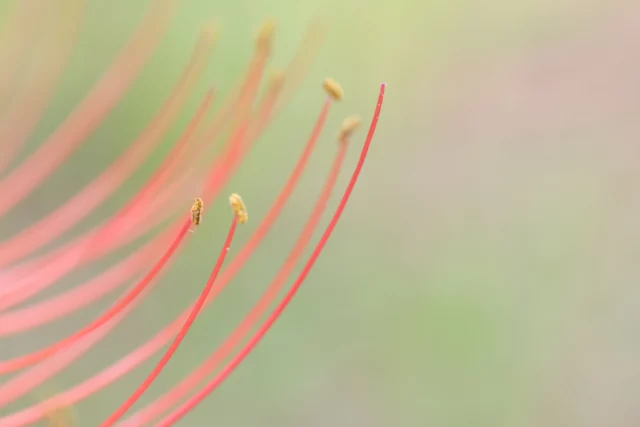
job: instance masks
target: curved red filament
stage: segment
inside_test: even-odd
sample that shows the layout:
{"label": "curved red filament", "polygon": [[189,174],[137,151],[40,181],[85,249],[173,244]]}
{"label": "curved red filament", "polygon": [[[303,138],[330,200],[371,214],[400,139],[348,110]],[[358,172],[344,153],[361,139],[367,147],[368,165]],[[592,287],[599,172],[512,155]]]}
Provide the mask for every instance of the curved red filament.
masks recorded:
{"label": "curved red filament", "polygon": [[228,252],[236,230],[237,222],[237,217],[234,216],[225,241],[208,281],[196,302],[192,308],[185,322],[167,350],[152,371],[125,402],[100,425],[100,427],[110,427],[127,412],[143,394],[157,377],[167,364],[183,340],[205,303],[207,297],[210,292],[223,264]]}

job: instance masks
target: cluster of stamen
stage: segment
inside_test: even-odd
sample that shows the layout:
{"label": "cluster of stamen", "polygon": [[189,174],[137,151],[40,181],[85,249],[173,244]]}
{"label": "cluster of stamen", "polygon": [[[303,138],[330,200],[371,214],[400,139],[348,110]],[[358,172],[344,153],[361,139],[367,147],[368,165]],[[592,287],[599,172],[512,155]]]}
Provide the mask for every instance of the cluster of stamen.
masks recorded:
{"label": "cluster of stamen", "polygon": [[[186,104],[206,66],[216,36],[212,26],[203,28],[188,64],[161,108],[117,160],[62,206],[0,243],[0,338],[26,332],[75,313],[140,276],[110,307],[73,333],[36,351],[0,361],[0,375],[16,374],[0,383],[0,408],[21,398],[71,364],[108,335],[141,301],[181,252],[188,233],[206,225],[205,205],[213,204],[244,158],[282,108],[306,68],[313,44],[303,46],[286,71],[273,72],[260,102],[255,102],[273,44],[275,25],[270,21],[258,31],[254,56],[238,89],[209,117],[217,92],[212,88],[203,94],[197,109],[169,153],[139,191],[114,216],[78,237],[34,258],[34,252],[50,244],[101,205],[149,158]],[[18,94],[9,101],[4,95],[8,82],[20,81],[20,76],[11,69],[0,74],[0,104],[7,102],[8,117],[0,117],[0,137],[7,140],[0,167],[0,195],[0,216],[16,208],[60,166],[96,128],[126,92],[152,54],[168,24],[173,0],[154,1],[142,24],[95,87],[33,154],[11,169],[13,159],[30,136],[57,80],[53,75],[37,105],[27,108]],[[24,426],[46,418],[53,427],[70,424],[67,409],[119,379],[170,344],[147,377],[100,426],[112,426],[124,416],[161,373],[183,341],[202,309],[213,301],[243,267],[266,236],[292,194],[321,135],[332,104],[345,98],[339,83],[327,78],[323,83],[327,96],[300,156],[282,190],[245,244],[236,252],[230,250],[237,226],[249,220],[244,200],[234,192],[228,199],[233,214],[227,235],[201,293],[186,310],[152,338],[101,371],[70,388],[22,410],[0,417],[0,426]],[[259,301],[219,347],[176,386],[117,425],[132,427],[153,422],[158,426],[173,425],[216,389],[253,349],[291,301],[318,258],[337,223],[356,183],[375,131],[386,86],[382,85],[374,115],[355,170],[330,222],[301,271],[280,301],[276,300],[311,241],[336,185],[351,139],[361,120],[355,117],[345,119],[339,131],[336,154],[323,187],[310,216],[288,256]],[[76,287],[34,302],[29,301],[76,269],[100,259],[156,229],[161,231],[132,255]],[[75,31],[62,33],[58,48],[66,54],[75,43]],[[0,61],[11,59],[20,63],[22,52],[3,50],[0,38]],[[55,59],[56,70],[63,71],[68,56]],[[7,131],[8,119],[17,124],[18,132]],[[214,148],[223,135],[228,135],[220,150]],[[77,0],[58,0],[63,6],[72,4]],[[308,40],[318,38],[314,27]],[[22,19],[19,8],[14,20]],[[260,322],[273,304],[275,308]],[[229,252],[234,256],[225,264]]]}

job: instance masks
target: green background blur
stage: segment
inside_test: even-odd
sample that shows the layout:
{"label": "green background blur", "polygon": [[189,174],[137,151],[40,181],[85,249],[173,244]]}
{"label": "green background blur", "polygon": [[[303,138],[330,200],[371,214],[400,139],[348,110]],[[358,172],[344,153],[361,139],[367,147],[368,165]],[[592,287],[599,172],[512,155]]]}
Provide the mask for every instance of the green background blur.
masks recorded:
{"label": "green background blur", "polygon": [[[266,17],[278,21],[273,66],[286,66],[312,19],[322,16],[330,26],[327,41],[294,98],[250,154],[226,190],[244,195],[252,221],[240,229],[231,252],[244,242],[274,199],[292,168],[324,99],[319,83],[328,75],[341,82],[347,97],[332,110],[324,136],[295,195],[266,241],[235,281],[201,316],[171,363],[139,403],[148,403],[197,366],[244,316],[283,262],[320,190],[336,147],[332,139],[344,115],[359,113],[368,124],[381,82],[387,82],[387,96],[369,160],[341,222],[299,295],[263,341],[224,385],[179,424],[186,426],[574,426],[640,426],[640,341],[638,331],[638,234],[637,160],[639,65],[627,52],[637,52],[640,9],[631,2],[500,0],[456,2],[441,0],[220,1],[182,0],[168,34],[135,85],[98,130],[50,180],[0,222],[1,238],[6,238],[66,200],[114,160],[154,114],[189,57],[200,26],[209,19],[219,24],[221,34],[204,80],[162,146],[124,188],[64,238],[77,235],[116,211],[143,183],[182,130],[207,87],[213,84],[223,94],[235,86],[251,56],[255,31]],[[44,393],[70,387],[125,354],[180,313],[203,287],[227,228],[229,209],[222,199],[206,212],[205,220],[161,283],[110,337],[40,390]],[[25,158],[61,121],[107,67],[143,15],[149,1],[92,1],[88,5],[71,63],[55,98],[21,158]],[[120,381],[76,406],[80,426],[92,426],[112,412],[152,368],[157,356]],[[2,341],[3,356],[38,348],[76,329],[117,298],[113,294],[89,309],[31,333]],[[365,131],[355,139],[331,206],[335,206],[351,172]],[[55,292],[91,276],[89,269],[65,280]],[[35,394],[1,413],[34,403]],[[4,1],[0,9],[5,17],[10,2]]]}

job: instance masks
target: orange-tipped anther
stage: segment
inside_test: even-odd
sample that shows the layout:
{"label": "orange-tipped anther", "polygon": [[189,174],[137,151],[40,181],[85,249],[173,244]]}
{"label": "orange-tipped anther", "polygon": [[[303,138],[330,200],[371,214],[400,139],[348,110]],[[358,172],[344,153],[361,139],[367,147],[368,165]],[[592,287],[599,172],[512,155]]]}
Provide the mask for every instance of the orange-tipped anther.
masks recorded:
{"label": "orange-tipped anther", "polygon": [[248,220],[248,213],[244,202],[240,195],[234,193],[229,196],[229,202],[231,207],[233,211],[236,216],[238,223],[243,224]]}
{"label": "orange-tipped anther", "polygon": [[344,97],[344,93],[339,83],[334,80],[330,78],[326,78],[323,82],[323,88],[333,100],[338,101],[342,100]]}

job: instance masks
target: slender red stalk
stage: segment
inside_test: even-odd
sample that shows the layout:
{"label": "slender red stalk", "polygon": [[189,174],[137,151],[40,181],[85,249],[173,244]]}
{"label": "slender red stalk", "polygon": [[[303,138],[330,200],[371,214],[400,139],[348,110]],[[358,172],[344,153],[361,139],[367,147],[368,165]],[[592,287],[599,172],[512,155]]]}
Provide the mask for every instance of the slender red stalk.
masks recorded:
{"label": "slender red stalk", "polygon": [[241,122],[230,137],[226,148],[219,161],[214,166],[206,179],[204,193],[209,200],[214,200],[238,167],[249,150],[260,134],[266,129],[266,124],[272,116],[273,110],[282,89],[282,84],[273,81],[267,92],[263,98],[255,114],[255,119],[253,122],[246,118]]}
{"label": "slender red stalk", "polygon": [[[243,132],[241,129],[247,126],[249,118],[249,111],[252,103],[256,95],[270,52],[269,46],[270,42],[270,36],[266,37],[259,37],[260,41],[257,45],[245,76],[238,88],[233,90],[226,98],[221,108],[217,111],[210,124],[207,128],[203,130],[202,139],[206,141],[215,141],[220,134],[230,126],[232,131],[232,135],[228,140],[225,147],[225,152],[234,151],[234,146],[233,141],[238,140],[233,136]],[[205,202],[210,203],[215,202],[215,196],[205,193]],[[221,168],[221,162],[217,162],[215,168],[216,170]]]}
{"label": "slender red stalk", "polygon": [[227,255],[236,230],[238,216],[234,215],[228,234],[213,270],[204,288],[189,314],[182,327],[167,350],[152,371],[125,402],[100,425],[100,427],[110,427],[128,411],[149,387],[165,367],[183,340],[205,303],[207,297],[212,288]]}
{"label": "slender red stalk", "polygon": [[[327,99],[301,156],[281,192],[264,218],[247,242],[230,262],[208,297],[206,303],[210,303],[227,285],[243,267],[266,236],[298,183],[318,139],[326,120],[331,101]],[[189,312],[185,311],[181,316],[133,352],[119,360],[111,366],[72,388],[58,395],[57,399],[72,404],[81,400],[98,391],[123,376],[157,352],[175,335]],[[97,341],[94,333],[81,339],[74,347],[60,353],[25,372],[18,380],[0,386],[0,404],[16,399],[71,363],[85,352]],[[20,412],[4,418],[0,418],[0,424],[19,425],[35,421],[45,415],[45,410],[52,400],[25,409]]]}
{"label": "slender red stalk", "polygon": [[[87,215],[115,191],[142,163],[156,147],[179,113],[203,70],[211,50],[212,40],[209,31],[205,31],[200,37],[192,55],[180,78],[157,114],[121,156],[101,174],[71,199],[44,218],[18,234],[4,242],[0,243],[0,268],[27,255],[59,236]],[[211,102],[205,98],[205,103]]]}
{"label": "slender red stalk", "polygon": [[157,427],[168,427],[174,424],[206,398],[219,385],[224,381],[261,340],[292,300],[314,265],[331,235],[347,203],[356,183],[367,155],[377,124],[384,96],[385,84],[382,84],[375,112],[360,157],[350,181],[338,207],[325,231],[298,277],[283,299],[259,329],[241,350],[223,369],[217,376],[210,381],[195,395],[155,426]]}
{"label": "slender red stalk", "polygon": [[[128,312],[143,300],[142,296],[150,291],[150,287],[147,287],[140,296],[105,324],[89,334],[83,337],[65,349],[57,352],[38,364],[22,371],[0,385],[0,407],[14,401],[51,377],[61,370],[67,367],[78,357],[87,351],[106,336],[126,315],[122,314]],[[157,243],[167,247],[179,229],[167,230],[166,241]],[[156,281],[161,278],[176,257],[175,253],[169,260],[167,264],[156,276]],[[157,253],[156,257],[162,255]]]}
{"label": "slender red stalk", "polygon": [[17,309],[0,314],[0,338],[28,331],[75,312],[98,300],[124,284],[135,275],[139,273],[142,268],[160,255],[158,248],[163,248],[170,244],[169,238],[176,233],[170,228],[158,238],[154,238],[126,259],[114,265],[99,275],[87,282],[45,300]]}
{"label": "slender red stalk", "polygon": [[73,334],[42,349],[8,360],[0,361],[0,374],[6,374],[29,366],[72,344],[82,337],[90,333],[108,321],[120,311],[140,295],[145,288],[149,285],[156,275],[164,266],[179,246],[190,226],[190,221],[187,220],[174,240],[167,250],[149,272],[133,287],[114,304],[96,319]]}
{"label": "slender red stalk", "polygon": [[320,48],[326,36],[327,28],[325,24],[320,20],[316,20],[308,29],[293,58],[287,69],[287,83],[284,88],[282,95],[279,99],[272,113],[275,117],[290,100],[307,74],[310,67],[320,51]]}
{"label": "slender red stalk", "polygon": [[[273,82],[268,89],[256,118],[257,122],[253,126],[249,133],[248,144],[252,144],[265,130],[271,119],[275,118],[281,109],[290,99],[305,75],[307,74],[307,70],[318,51],[325,34],[323,26],[316,21],[306,33],[286,71],[286,80],[279,84]],[[232,91],[233,95],[228,97],[212,121],[210,126],[203,132],[205,140],[212,141],[224,130],[226,125],[231,122],[232,112],[237,110],[241,98],[242,88],[247,88],[249,84],[247,82],[255,72],[253,70],[259,61],[254,58],[251,62],[245,82],[238,88]],[[257,50],[256,55],[268,55],[268,50]]]}
{"label": "slender red stalk", "polygon": [[248,149],[265,130],[273,117],[276,105],[282,98],[282,90],[285,84],[285,76],[280,77],[276,75],[272,79],[271,84],[267,90],[261,102],[261,106],[257,111],[255,115],[255,121],[249,129],[247,139],[245,143],[245,149]]}
{"label": "slender red stalk", "polygon": [[[219,192],[235,169],[241,162],[247,151],[243,146],[247,136],[251,123],[249,116],[244,111],[248,109],[257,92],[266,61],[266,55],[257,55],[246,82],[241,92],[238,104],[239,113],[237,114],[239,122],[232,133],[228,142],[226,151],[221,160],[218,167],[209,175],[210,177],[205,187],[205,200],[215,200]],[[263,108],[269,107],[268,104],[263,103]]]}
{"label": "slender red stalk", "polygon": [[11,209],[49,176],[80,144],[97,126],[122,97],[147,62],[161,38],[168,23],[169,11],[174,0],[161,0],[153,3],[151,11],[146,17],[141,27],[98,83],[76,109],[32,155],[0,182],[0,216]]}
{"label": "slender red stalk", "polygon": [[[0,406],[5,405],[30,392],[36,384],[41,384],[49,378],[57,371],[63,369],[69,365],[69,355],[75,352],[84,353],[99,342],[132,310],[141,302],[143,298],[138,298],[125,308],[109,321],[84,338],[73,344],[70,348],[62,350],[53,355],[44,362],[36,365],[29,369],[22,371],[0,385]],[[46,416],[50,408],[58,405],[52,405],[50,400],[48,406],[44,410],[42,417]],[[159,272],[158,279],[166,271],[166,267],[163,271]],[[0,420],[0,426],[5,425],[16,425],[13,423],[4,424]],[[147,287],[141,296],[150,291]]]}

